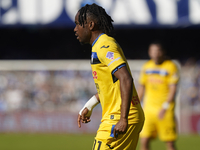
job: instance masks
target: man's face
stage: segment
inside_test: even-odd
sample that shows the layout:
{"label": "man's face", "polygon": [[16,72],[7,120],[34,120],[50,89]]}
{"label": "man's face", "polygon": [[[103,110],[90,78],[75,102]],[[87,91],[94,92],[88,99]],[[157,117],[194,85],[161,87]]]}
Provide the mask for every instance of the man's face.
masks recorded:
{"label": "man's face", "polygon": [[88,25],[88,23],[85,23],[83,28],[83,25],[82,24],[81,26],[78,20],[78,17],[80,13],[78,12],[75,17],[75,23],[76,25],[74,29],[75,35],[76,36],[80,43],[84,44],[89,43],[91,36],[89,35],[91,35]]}
{"label": "man's face", "polygon": [[160,45],[155,44],[151,44],[149,47],[149,54],[150,58],[154,60],[157,64],[158,63],[161,61],[163,57],[163,53],[161,49]]}

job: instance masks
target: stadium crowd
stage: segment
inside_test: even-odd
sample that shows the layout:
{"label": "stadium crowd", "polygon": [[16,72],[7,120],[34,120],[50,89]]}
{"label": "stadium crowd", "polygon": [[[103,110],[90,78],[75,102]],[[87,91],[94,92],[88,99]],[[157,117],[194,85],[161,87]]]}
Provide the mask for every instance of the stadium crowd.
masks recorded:
{"label": "stadium crowd", "polygon": [[77,103],[77,101],[83,101],[83,103],[88,99],[88,95],[90,95],[95,92],[95,88],[92,79],[91,81],[92,75],[89,71],[0,71],[0,112],[10,112],[23,110],[34,111],[69,111],[67,110],[73,111],[79,109],[79,105],[78,107],[77,104],[82,104],[81,102]]}
{"label": "stadium crowd", "polygon": [[179,86],[180,88],[180,100],[181,108],[184,109],[188,109],[194,113],[194,114],[200,112],[200,79],[200,61],[196,61],[195,59],[191,58],[190,58],[182,65],[181,70],[181,81]]}
{"label": "stadium crowd", "polygon": [[[66,111],[77,112],[88,99],[92,95],[97,92],[93,81],[91,71],[79,71],[75,70],[59,71],[50,71],[46,70],[44,71],[0,71],[0,112],[4,112],[29,111],[45,111],[49,112],[56,111]],[[186,62],[182,64],[180,72],[181,80],[179,84],[180,96],[180,100],[181,108],[189,108],[195,113],[199,113],[200,101],[200,61],[196,61],[190,57]],[[138,84],[139,71],[132,71],[133,76],[135,80],[136,88]]]}

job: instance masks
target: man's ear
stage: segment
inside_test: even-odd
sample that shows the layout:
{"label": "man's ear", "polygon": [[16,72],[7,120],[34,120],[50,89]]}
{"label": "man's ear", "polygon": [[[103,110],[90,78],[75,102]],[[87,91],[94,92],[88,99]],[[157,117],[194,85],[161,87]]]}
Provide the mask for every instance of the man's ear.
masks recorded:
{"label": "man's ear", "polygon": [[91,31],[94,30],[95,26],[95,22],[94,21],[90,21],[89,24],[89,28]]}

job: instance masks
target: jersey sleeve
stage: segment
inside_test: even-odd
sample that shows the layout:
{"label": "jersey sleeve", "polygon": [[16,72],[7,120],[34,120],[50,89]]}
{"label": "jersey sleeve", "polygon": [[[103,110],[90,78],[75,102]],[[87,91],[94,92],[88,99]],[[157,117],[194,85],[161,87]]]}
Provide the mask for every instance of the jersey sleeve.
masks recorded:
{"label": "jersey sleeve", "polygon": [[97,55],[99,55],[99,60],[100,58],[101,62],[108,66],[109,69],[112,73],[112,75],[119,66],[119,68],[126,65],[126,63],[125,59],[123,55],[123,53],[119,45],[118,44],[113,42],[113,43],[104,44],[108,47],[102,46],[101,48],[101,52]]}
{"label": "jersey sleeve", "polygon": [[169,86],[171,84],[177,84],[179,80],[179,74],[177,66],[173,63],[172,62],[170,69],[169,77],[168,78],[168,82]]}

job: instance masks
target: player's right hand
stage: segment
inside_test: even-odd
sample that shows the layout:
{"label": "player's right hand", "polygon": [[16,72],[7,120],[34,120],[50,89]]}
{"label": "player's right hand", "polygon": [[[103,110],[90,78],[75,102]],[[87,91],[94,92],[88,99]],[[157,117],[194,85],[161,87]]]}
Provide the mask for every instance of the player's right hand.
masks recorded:
{"label": "player's right hand", "polygon": [[114,138],[117,139],[118,135],[121,134],[125,134],[127,130],[128,126],[128,120],[124,119],[120,119],[118,123],[115,125],[113,133],[114,134]]}
{"label": "player's right hand", "polygon": [[87,123],[91,121],[90,118],[91,117],[85,116],[88,114],[89,110],[85,107],[85,108],[82,112],[81,114],[82,115],[78,114],[78,119],[77,120],[79,129],[81,126],[81,121],[83,123]]}

